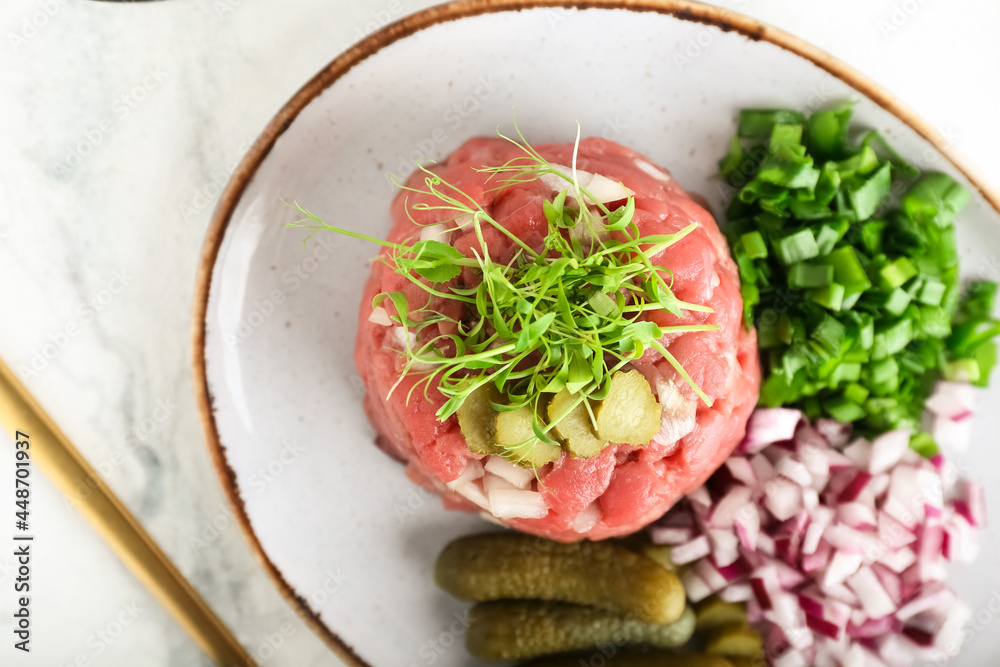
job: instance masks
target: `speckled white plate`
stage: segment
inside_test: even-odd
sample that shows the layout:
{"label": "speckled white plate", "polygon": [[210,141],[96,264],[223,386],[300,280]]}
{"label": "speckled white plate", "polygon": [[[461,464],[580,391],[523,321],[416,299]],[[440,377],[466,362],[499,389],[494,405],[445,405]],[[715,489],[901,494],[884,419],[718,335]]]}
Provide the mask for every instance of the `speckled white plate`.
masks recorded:
{"label": "speckled white plate", "polygon": [[[195,311],[195,376],[206,432],[224,484],[247,536],[283,592],[348,664],[384,667],[458,666],[472,664],[461,645],[466,607],[434,589],[431,575],[434,556],[451,537],[486,526],[478,517],[449,513],[405,478],[402,467],[373,447],[373,432],[361,410],[361,387],[353,365],[353,341],[361,288],[373,247],[327,234],[302,244],[303,232],[278,225],[296,218],[280,199],[296,200],[332,223],[380,236],[389,228],[390,172],[406,175],[417,159],[443,157],[469,137],[509,125],[513,109],[531,142],[571,141],[578,119],[585,135],[599,135],[636,148],[668,167],[689,190],[704,194],[717,211],[726,193],[712,177],[741,107],[774,105],[813,109],[843,98],[857,99],[856,120],[883,131],[901,151],[923,167],[949,171],[977,193],[961,219],[960,239],[966,274],[996,274],[1000,234],[997,199],[934,131],[885,91],[835,59],[785,33],[719,9],[682,1],[542,3],[475,1],[435,7],[386,28],[332,61],[281,110],[241,163],[219,203],[205,244]],[[1000,604],[997,533],[988,534],[979,564],[956,572],[955,582],[985,624]],[[991,410],[976,424],[979,446],[959,458],[994,490],[1000,485],[997,449],[1000,413]],[[1000,634],[979,631],[957,664],[978,667],[996,663]],[[992,494],[990,507],[1000,517],[1000,494]],[[985,405],[996,405],[1000,392],[992,391]]]}

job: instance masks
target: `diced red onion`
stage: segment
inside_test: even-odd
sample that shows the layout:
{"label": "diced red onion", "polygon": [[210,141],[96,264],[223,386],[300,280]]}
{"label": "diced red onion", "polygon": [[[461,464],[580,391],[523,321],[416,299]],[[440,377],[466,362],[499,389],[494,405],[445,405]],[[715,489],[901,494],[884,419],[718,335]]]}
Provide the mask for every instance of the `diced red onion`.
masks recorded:
{"label": "diced red onion", "polygon": [[708,556],[711,552],[709,540],[707,535],[702,535],[686,543],[676,546],[671,551],[671,558],[674,563],[678,565],[687,564]]}
{"label": "diced red onion", "polygon": [[505,480],[518,489],[528,489],[535,478],[535,473],[530,468],[526,468],[512,463],[501,456],[490,456],[485,465],[485,471],[493,474]]}
{"label": "diced red onion", "polygon": [[803,571],[808,574],[815,573],[826,568],[828,564],[833,551],[829,544],[822,541],[813,552],[807,554],[803,554],[801,558],[801,567]]}
{"label": "diced red onion", "polygon": [[931,429],[931,434],[937,444],[944,449],[962,452],[966,451],[971,441],[972,429],[972,420],[967,419],[959,420],[937,417],[933,421],[933,425]]}
{"label": "diced red onion", "polygon": [[744,509],[734,520],[733,525],[742,548],[748,551],[756,551],[760,535],[760,514],[755,505],[748,505]]}
{"label": "diced red onion", "polygon": [[824,573],[820,583],[821,587],[825,592],[829,592],[829,589],[843,583],[851,576],[856,573],[863,563],[863,557],[859,554],[849,554],[843,551],[837,550],[833,555]]}
{"label": "diced red onion", "polygon": [[967,383],[941,381],[936,384],[934,392],[925,403],[925,409],[939,417],[950,418],[969,412],[974,412],[978,402],[978,396],[976,388],[972,385]]}
{"label": "diced red onion", "polygon": [[848,423],[839,422],[835,420],[824,418],[819,418],[814,425],[816,431],[825,438],[831,447],[840,448],[846,445],[849,441],[852,431],[852,425]]}
{"label": "diced red onion", "polygon": [[903,429],[886,433],[878,437],[872,442],[868,466],[868,470],[873,476],[886,472],[896,465],[908,450],[911,434],[909,430]]}
{"label": "diced red onion", "polygon": [[689,600],[695,603],[699,602],[710,596],[714,592],[703,579],[696,574],[693,569],[687,569],[681,576],[681,578],[686,595]]}
{"label": "diced red onion", "polygon": [[730,528],[738,514],[751,502],[752,492],[751,487],[740,485],[732,487],[712,508],[707,515],[707,520],[712,527],[719,528]]}
{"label": "diced red onion", "polygon": [[[758,410],[741,448],[707,486],[694,491],[684,503],[649,529],[654,541],[671,544],[676,562],[690,564],[682,577],[693,602],[716,592],[723,601],[746,602],[749,621],[764,624],[765,651],[775,666],[850,667],[909,667],[917,659],[930,660],[946,638],[961,638],[961,629],[948,616],[957,604],[952,591],[943,584],[947,561],[969,561],[978,553],[978,531],[986,521],[982,485],[961,480],[956,467],[939,458],[928,462],[909,448],[910,432],[892,431],[869,441],[860,438],[850,441],[851,426],[820,419],[813,427],[796,411]],[[945,388],[939,407],[968,398],[970,392]],[[947,418],[954,423],[969,422],[963,411],[955,409]]]}
{"label": "diced red onion", "polygon": [[699,561],[692,566],[692,570],[706,583],[711,591],[715,592],[725,587],[729,582],[706,558]]}
{"label": "diced red onion", "polygon": [[864,470],[859,470],[851,480],[837,496],[837,502],[842,503],[854,502],[857,499],[872,480],[872,475]]}
{"label": "diced red onion", "polygon": [[839,639],[843,631],[843,629],[835,624],[826,620],[812,616],[807,616],[806,622],[808,627],[815,632],[835,640]]}
{"label": "diced red onion", "polygon": [[745,602],[751,599],[754,595],[753,590],[751,585],[746,583],[732,583],[717,593],[719,598],[727,602]]}
{"label": "diced red onion", "polygon": [[887,616],[896,611],[896,605],[871,568],[863,566],[855,574],[848,578],[847,585],[857,595],[862,607],[870,618],[877,619]]}
{"label": "diced red onion", "polygon": [[797,514],[802,509],[802,492],[801,487],[786,479],[778,478],[771,481],[765,485],[765,506],[777,520],[782,521],[788,520]]}
{"label": "diced red onion", "polygon": [[881,556],[878,562],[890,569],[898,574],[903,572],[916,562],[917,557],[914,551],[908,547],[904,547],[897,549],[888,551]]}
{"label": "diced red onion", "polygon": [[838,520],[854,529],[871,531],[876,529],[877,523],[876,515],[874,510],[865,504],[856,502],[845,502],[838,507]]}
{"label": "diced red onion", "polygon": [[687,498],[692,502],[707,508],[712,505],[711,497],[706,487],[702,486],[688,494]]}
{"label": "diced red onion", "polygon": [[739,541],[737,537],[733,532],[726,530],[708,530],[708,537],[714,559],[718,566],[727,566],[736,562],[739,558]]}
{"label": "diced red onion", "polygon": [[870,462],[872,450],[872,444],[864,438],[857,438],[842,451],[843,455],[849,459],[855,467],[862,469],[867,469]]}
{"label": "diced red onion", "polygon": [[521,518],[543,518],[549,513],[548,505],[543,495],[537,491],[497,489],[491,492],[489,498],[490,513],[498,519]]}
{"label": "diced red onion", "polygon": [[725,465],[734,479],[748,486],[752,486],[758,483],[758,479],[753,467],[747,458],[735,456],[728,459]]}
{"label": "diced red onion", "polygon": [[651,540],[654,544],[659,544],[673,546],[683,544],[690,541],[694,538],[694,529],[689,527],[657,526],[655,525],[650,527],[649,532]]}
{"label": "diced red onion", "polygon": [[796,460],[791,455],[781,460],[775,467],[776,472],[780,475],[794,482],[802,487],[808,487],[812,482],[812,477],[807,467],[802,463]]}
{"label": "diced red onion", "polygon": [[926,588],[924,592],[900,607],[895,614],[896,618],[904,622],[917,615],[935,608],[942,609],[946,608],[954,602],[955,598],[954,592],[941,584],[932,584]]}
{"label": "diced red onion", "polygon": [[795,430],[802,418],[802,413],[797,410],[785,408],[773,408],[769,409],[757,409],[747,422],[746,435],[740,446],[741,450],[746,453],[755,453],[773,443],[792,440],[795,434]]}
{"label": "diced red onion", "polygon": [[963,514],[972,526],[979,528],[987,527],[985,490],[982,484],[971,480],[966,480],[962,486],[962,499],[964,502],[963,506],[967,514]]}

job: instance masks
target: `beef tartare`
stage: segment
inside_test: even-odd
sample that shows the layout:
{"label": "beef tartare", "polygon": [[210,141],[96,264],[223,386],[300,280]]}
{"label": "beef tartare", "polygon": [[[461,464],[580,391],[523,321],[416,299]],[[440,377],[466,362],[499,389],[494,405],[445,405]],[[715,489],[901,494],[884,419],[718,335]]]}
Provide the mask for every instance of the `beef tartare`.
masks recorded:
{"label": "beef tartare", "polygon": [[757,400],[760,378],[754,331],[743,324],[739,278],[725,241],[711,215],[682,189],[670,174],[633,150],[599,138],[533,147],[503,138],[474,138],[441,162],[411,175],[391,208],[394,225],[364,287],[355,362],[368,391],[364,404],[383,450],[405,462],[409,478],[440,495],[448,508],[486,512],[507,526],[562,541],[604,538],[632,533],[660,516],[719,467],[743,437],[747,419]]}

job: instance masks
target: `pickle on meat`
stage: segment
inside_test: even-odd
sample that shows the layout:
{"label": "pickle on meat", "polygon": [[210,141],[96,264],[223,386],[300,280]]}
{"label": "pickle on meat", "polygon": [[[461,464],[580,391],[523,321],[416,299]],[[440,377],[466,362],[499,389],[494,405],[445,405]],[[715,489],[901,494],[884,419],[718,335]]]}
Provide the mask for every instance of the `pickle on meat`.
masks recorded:
{"label": "pickle on meat", "polygon": [[[605,667],[739,667],[728,659],[720,656],[705,655],[693,653],[676,653],[664,651],[652,651],[640,653],[619,652],[599,663]],[[593,654],[578,653],[566,655],[541,657],[519,665],[519,667],[578,667],[582,664],[589,664]],[[602,651],[601,658],[605,657]]]}
{"label": "pickle on meat", "polygon": [[559,446],[545,442],[537,438],[533,429],[534,413],[532,409],[525,406],[515,410],[497,413],[495,421],[495,440],[505,451],[505,458],[523,467],[539,467],[558,460],[563,452]]}
{"label": "pickle on meat", "polygon": [[617,372],[612,376],[607,396],[601,401],[595,412],[597,437],[611,442],[627,444],[635,446],[646,446],[661,427],[662,406],[655,400],[648,382],[642,374],[635,370],[626,372]]}
{"label": "pickle on meat", "polygon": [[547,408],[549,423],[555,423],[554,429],[556,433],[565,444],[568,451],[574,456],[581,458],[588,458],[598,455],[609,443],[605,440],[599,439],[594,433],[593,426],[586,406],[582,402],[572,406],[577,399],[575,394],[571,394],[568,390],[564,389],[554,395]]}
{"label": "pickle on meat", "polygon": [[473,601],[508,599],[554,600],[591,606],[635,618],[648,623],[670,623],[677,620],[685,609],[685,593],[677,575],[645,556],[612,542],[593,542],[559,543],[515,532],[500,532],[461,537],[448,545],[437,558],[435,578],[439,586],[459,599]]}
{"label": "pickle on meat", "polygon": [[694,633],[695,619],[693,611],[687,608],[675,622],[666,624],[653,624],[596,608],[558,602],[530,600],[498,600],[476,604],[471,610],[466,638],[467,649],[474,656],[487,661],[515,660],[562,652],[584,650],[610,643],[617,645],[636,644],[665,648],[680,646],[687,642]]}
{"label": "pickle on meat", "polygon": [[474,391],[462,402],[457,411],[457,416],[460,429],[470,450],[477,454],[487,455],[502,454],[502,449],[495,444],[495,424],[497,413],[491,404],[500,401],[500,392],[490,383],[480,387]]}

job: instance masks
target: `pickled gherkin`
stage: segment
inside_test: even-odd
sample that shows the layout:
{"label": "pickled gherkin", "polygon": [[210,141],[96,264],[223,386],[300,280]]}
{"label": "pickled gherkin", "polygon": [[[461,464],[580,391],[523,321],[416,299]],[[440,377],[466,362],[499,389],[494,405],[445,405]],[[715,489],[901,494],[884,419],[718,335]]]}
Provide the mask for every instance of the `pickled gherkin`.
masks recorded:
{"label": "pickled gherkin", "polygon": [[616,372],[612,377],[608,394],[600,403],[595,412],[596,422],[596,433],[599,438],[612,442],[640,446],[648,445],[661,426],[662,407],[654,397],[648,382],[639,371]]}
{"label": "pickled gherkin", "polygon": [[496,443],[502,447],[505,458],[523,467],[539,467],[558,460],[563,450],[557,445],[545,442],[536,437],[533,429],[534,413],[530,407],[522,407],[515,410],[497,413],[496,418],[495,435]]}
{"label": "pickled gherkin", "polygon": [[480,387],[470,394],[458,409],[457,414],[460,429],[470,450],[477,454],[488,455],[501,454],[503,450],[495,444],[495,430],[496,412],[491,404],[500,400],[500,393],[491,383]]}
{"label": "pickled gherkin", "polygon": [[744,625],[747,621],[745,605],[738,603],[725,602],[717,597],[713,596],[696,605],[697,630],[700,633],[716,629],[722,626],[735,625]]}
{"label": "pickled gherkin", "polygon": [[[724,657],[689,653],[676,653],[664,651],[653,651],[641,653],[618,652],[599,663],[605,667],[738,667],[733,663]],[[593,653],[577,653],[578,654],[542,657],[520,665],[519,667],[578,667],[590,664]],[[602,651],[601,658],[605,657]]]}
{"label": "pickled gherkin", "polygon": [[559,602],[528,600],[500,600],[476,604],[470,612],[470,624],[466,637],[466,645],[471,654],[483,660],[494,661],[529,658],[558,652],[582,650],[606,644],[638,644],[664,648],[680,646],[687,642],[694,632],[695,620],[694,613],[686,608],[676,622],[665,624],[646,623],[634,618],[590,607]]}
{"label": "pickled gherkin", "polygon": [[558,543],[523,534],[508,532],[466,536],[453,541],[441,553],[436,563],[435,576],[438,585],[459,599],[474,601],[509,599],[553,600],[588,605],[649,623],[672,623],[681,617],[685,603],[684,589],[676,575],[651,559],[614,542],[594,542]]}
{"label": "pickled gherkin", "polygon": [[732,623],[715,628],[705,633],[704,649],[706,653],[720,655],[752,658],[763,654],[761,633],[745,623]]}
{"label": "pickled gherkin", "polygon": [[568,451],[574,456],[582,458],[588,458],[598,455],[609,443],[597,437],[594,432],[590,416],[586,405],[581,402],[570,408],[577,399],[575,395],[564,389],[554,395],[548,407],[548,414],[549,422],[553,423],[556,433],[565,444]]}

